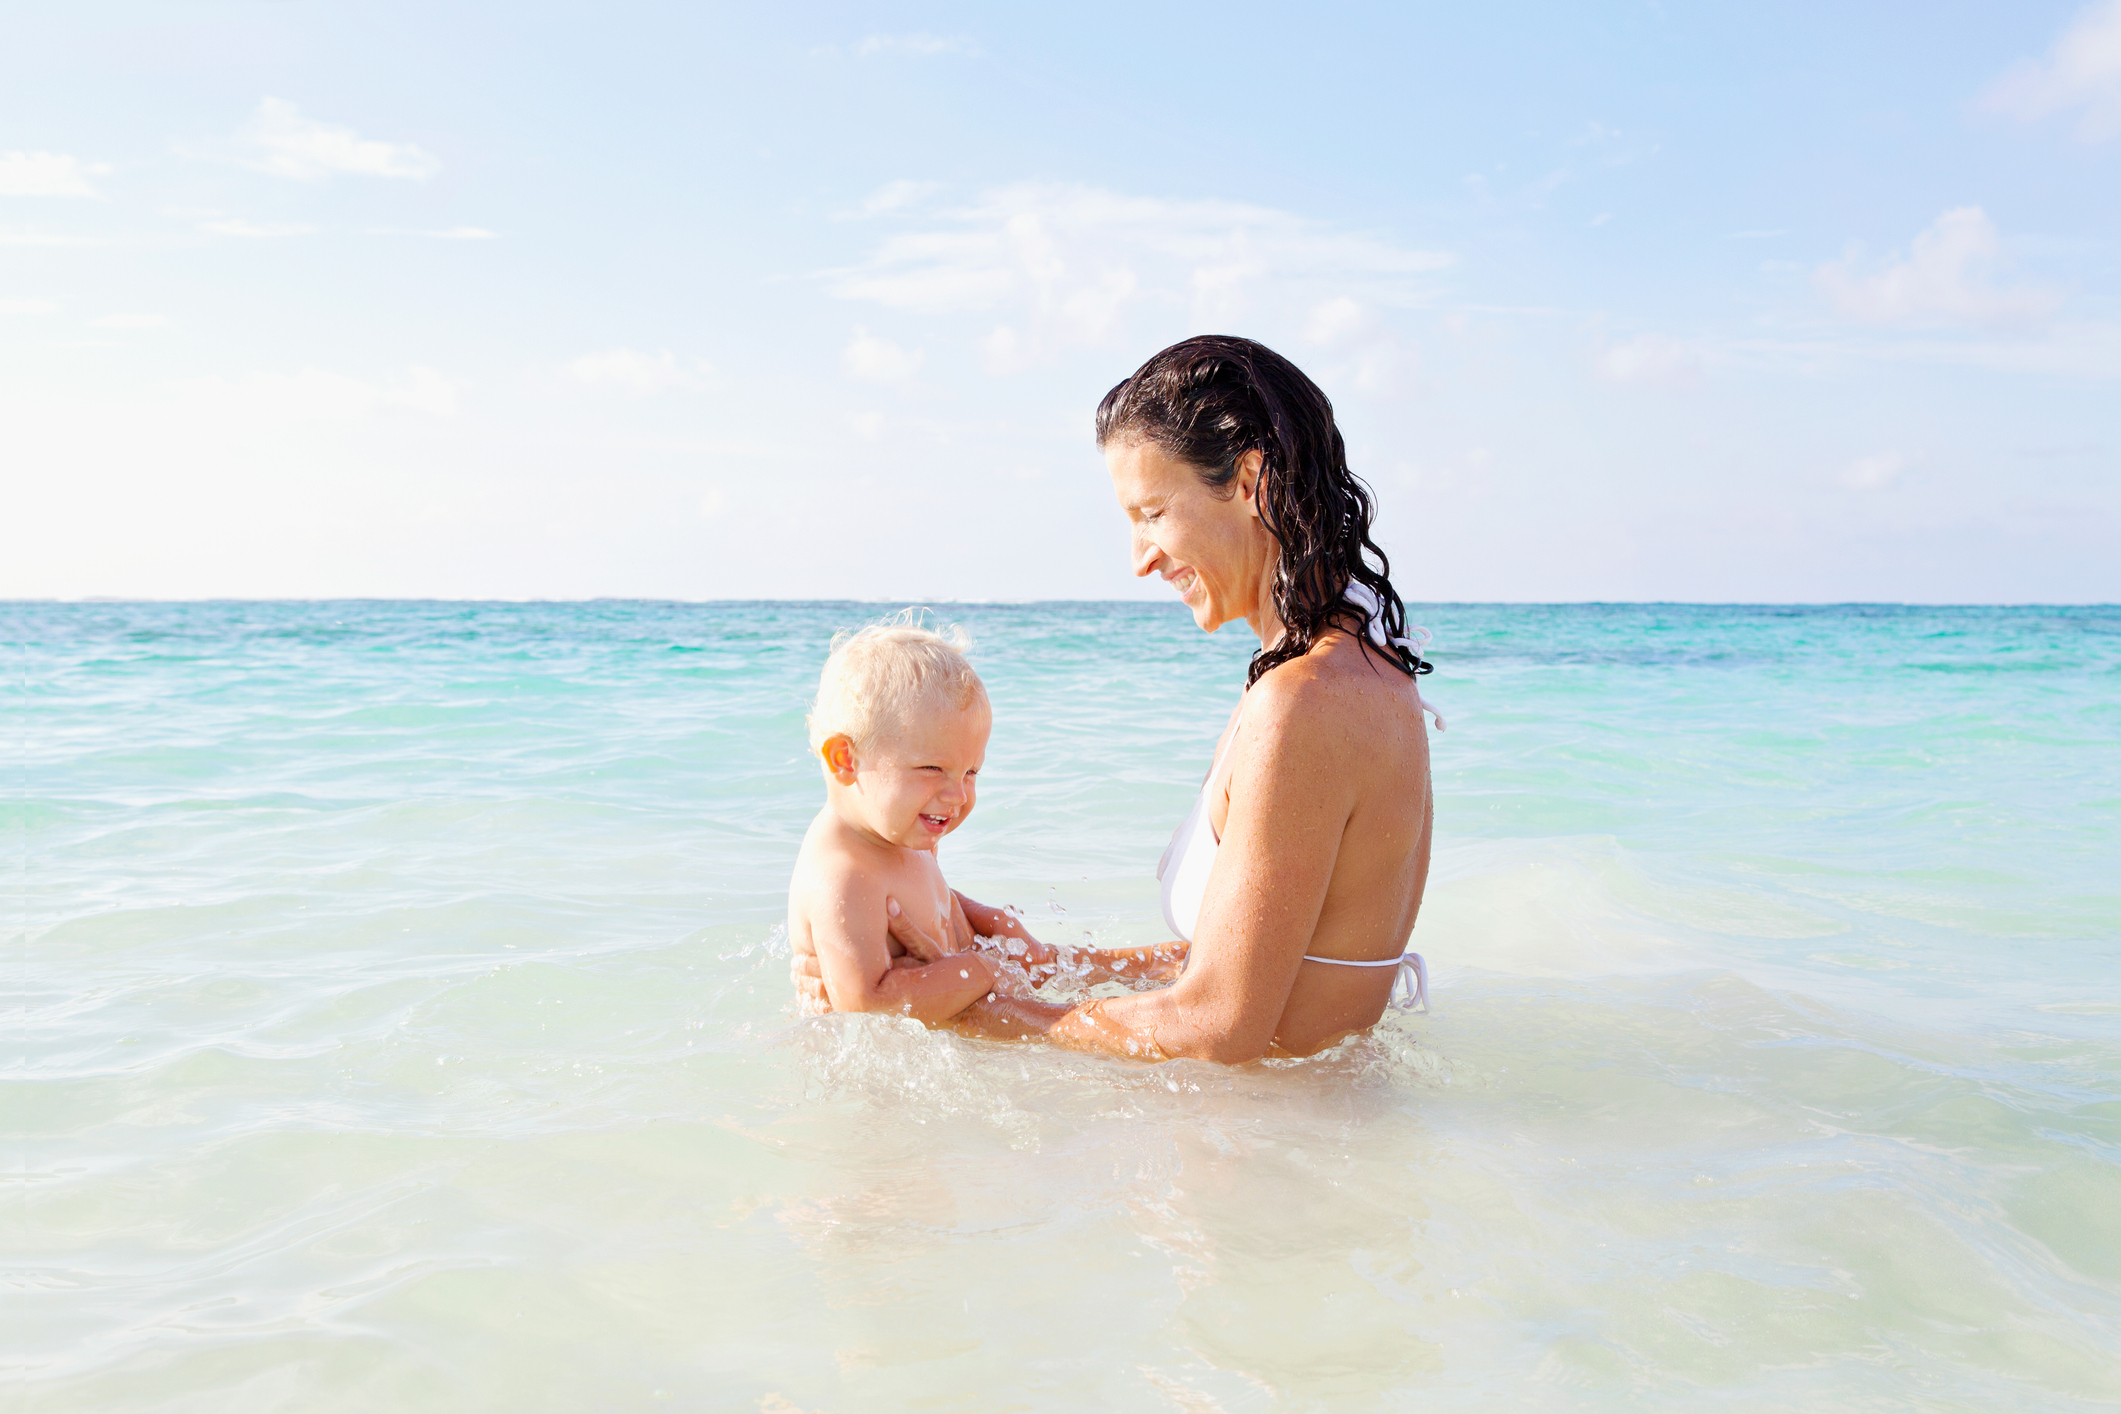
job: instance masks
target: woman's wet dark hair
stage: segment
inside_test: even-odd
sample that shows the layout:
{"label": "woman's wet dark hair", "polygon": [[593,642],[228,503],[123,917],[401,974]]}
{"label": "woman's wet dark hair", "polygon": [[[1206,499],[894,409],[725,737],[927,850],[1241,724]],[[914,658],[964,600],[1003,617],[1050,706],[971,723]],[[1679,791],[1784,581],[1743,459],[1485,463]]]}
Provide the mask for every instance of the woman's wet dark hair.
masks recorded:
{"label": "woman's wet dark hair", "polygon": [[1339,626],[1411,677],[1428,665],[1400,646],[1380,650],[1368,636],[1365,613],[1345,597],[1351,580],[1367,587],[1378,599],[1388,640],[1406,637],[1404,604],[1389,581],[1389,559],[1369,536],[1375,507],[1368,487],[1350,471],[1329,398],[1291,362],[1254,341],[1231,336],[1198,336],[1164,349],[1106,395],[1096,411],[1097,442],[1101,450],[1112,439],[1140,438],[1193,467],[1204,484],[1225,500],[1233,494],[1238,460],[1249,450],[1263,453],[1257,493],[1261,520],[1281,547],[1271,594],[1286,633],[1279,643],[1253,655],[1247,686],[1278,665],[1305,656],[1329,626]]}

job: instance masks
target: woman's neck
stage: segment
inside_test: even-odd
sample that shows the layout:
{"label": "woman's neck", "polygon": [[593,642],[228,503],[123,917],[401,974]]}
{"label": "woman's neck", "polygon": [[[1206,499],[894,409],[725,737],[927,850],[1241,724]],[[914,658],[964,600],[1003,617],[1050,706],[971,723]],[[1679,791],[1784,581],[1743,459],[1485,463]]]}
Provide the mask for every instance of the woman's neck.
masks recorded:
{"label": "woman's neck", "polygon": [[1267,553],[1256,577],[1252,608],[1244,617],[1265,651],[1275,648],[1286,634],[1286,628],[1276,608],[1273,590],[1279,558],[1279,546],[1270,542]]}

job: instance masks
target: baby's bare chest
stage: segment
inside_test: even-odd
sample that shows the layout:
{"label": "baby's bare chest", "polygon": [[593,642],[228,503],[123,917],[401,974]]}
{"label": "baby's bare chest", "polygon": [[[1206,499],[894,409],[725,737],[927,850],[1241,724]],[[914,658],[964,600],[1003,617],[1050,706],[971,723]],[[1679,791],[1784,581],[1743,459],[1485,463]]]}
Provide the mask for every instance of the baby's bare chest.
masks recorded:
{"label": "baby's bare chest", "polygon": [[[909,916],[933,937],[946,938],[950,935],[952,897],[938,867],[930,856],[920,855],[894,871],[889,884],[889,894]],[[894,956],[903,954],[904,948],[894,938],[889,946]]]}

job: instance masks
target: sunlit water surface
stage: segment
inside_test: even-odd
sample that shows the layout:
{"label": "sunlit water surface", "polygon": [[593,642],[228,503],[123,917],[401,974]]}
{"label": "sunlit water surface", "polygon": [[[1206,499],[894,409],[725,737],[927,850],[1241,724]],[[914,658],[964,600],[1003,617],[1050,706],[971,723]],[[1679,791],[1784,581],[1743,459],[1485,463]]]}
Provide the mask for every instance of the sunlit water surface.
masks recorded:
{"label": "sunlit water surface", "polygon": [[[1305,1063],[1144,1066],[955,1039],[899,1020],[794,1016],[778,924],[795,843],[820,797],[801,718],[830,634],[878,612],[859,605],[7,605],[10,873],[0,1356],[9,1410],[1426,1410],[1456,1408],[2095,1409],[2121,1395],[2121,611],[1433,607],[1439,856],[1416,942],[1433,962],[1437,1006]],[[979,811],[943,855],[953,883],[1025,911],[1051,940],[1158,940],[1153,868],[1239,688],[1248,643],[1199,635],[1175,606],[962,607],[998,710]]]}

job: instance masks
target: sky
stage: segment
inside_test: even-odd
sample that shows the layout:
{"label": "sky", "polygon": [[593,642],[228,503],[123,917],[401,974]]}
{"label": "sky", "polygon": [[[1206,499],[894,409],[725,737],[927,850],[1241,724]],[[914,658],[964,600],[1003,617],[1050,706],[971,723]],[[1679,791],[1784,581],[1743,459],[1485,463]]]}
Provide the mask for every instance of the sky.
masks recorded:
{"label": "sky", "polygon": [[0,3],[0,597],[846,598],[909,601],[1169,597],[1130,576],[1124,526],[1090,430],[1097,399],[1157,349],[1196,332],[1246,334],[1290,356],[1332,397],[1403,595],[1435,601],[2115,602],[2121,572],[2121,3],[1432,4],[739,4]]}

